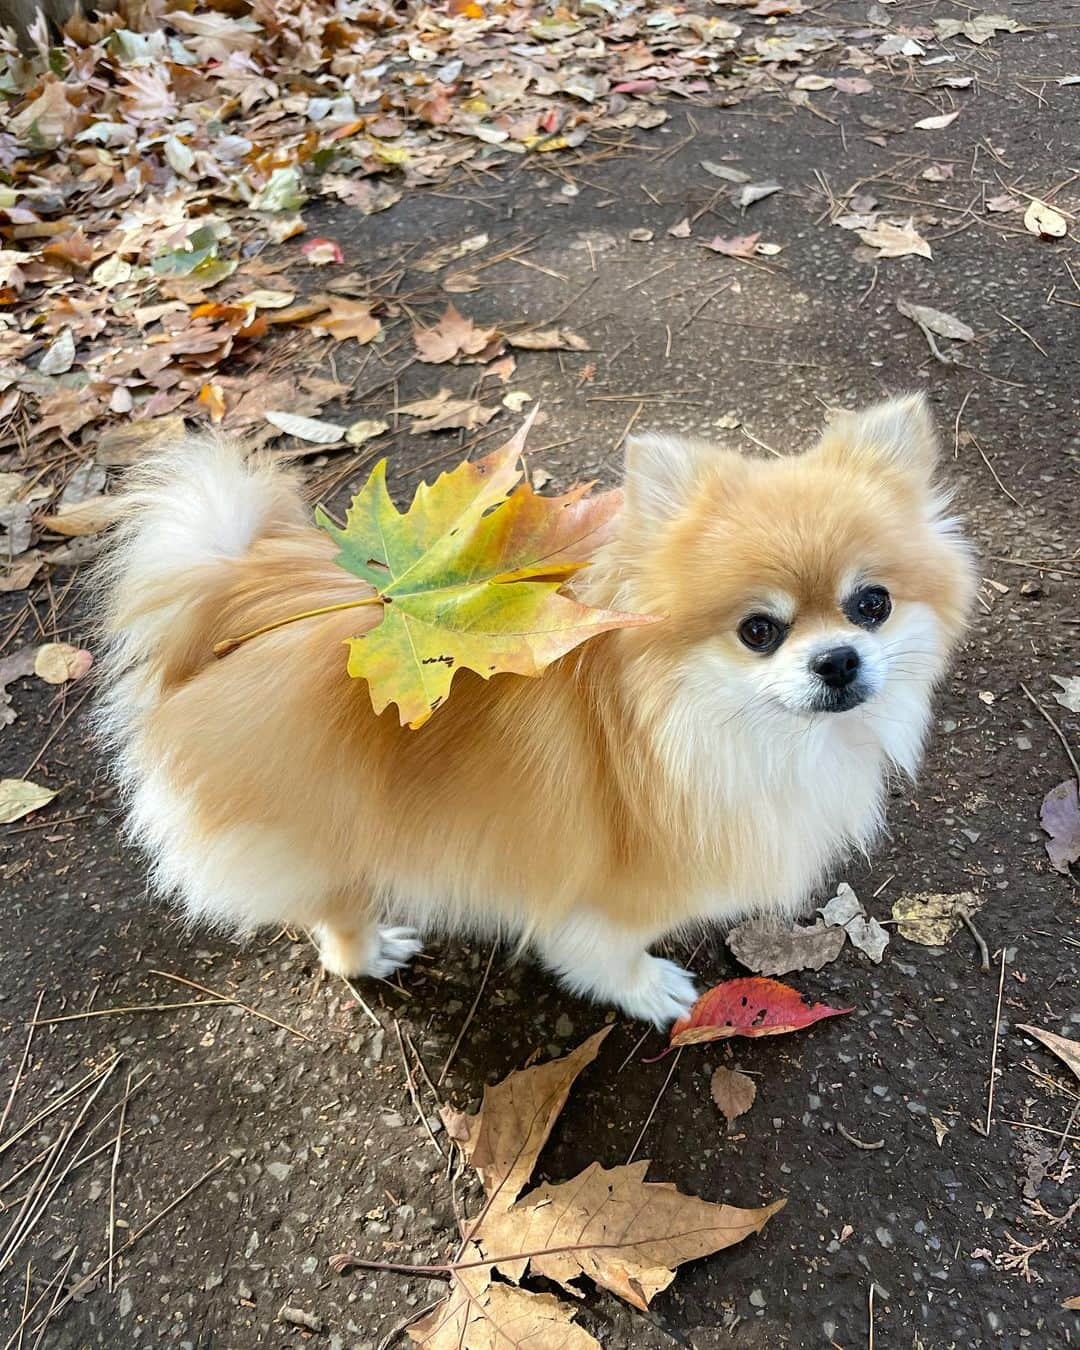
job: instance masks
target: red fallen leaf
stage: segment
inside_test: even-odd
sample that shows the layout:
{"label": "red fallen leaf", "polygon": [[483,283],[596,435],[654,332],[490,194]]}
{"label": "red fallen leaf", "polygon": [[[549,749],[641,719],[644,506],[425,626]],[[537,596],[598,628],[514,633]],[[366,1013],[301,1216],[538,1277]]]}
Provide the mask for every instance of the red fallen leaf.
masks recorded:
{"label": "red fallen leaf", "polygon": [[611,93],[650,93],[657,87],[657,79],[634,79],[624,81],[612,87]]}
{"label": "red fallen leaf", "polygon": [[333,240],[323,237],[315,237],[303,244],[301,250],[311,263],[318,265],[325,265],[329,263],[344,264],[344,257],[340,246]]}
{"label": "red fallen leaf", "polygon": [[760,231],[746,236],[736,236],[730,239],[725,239],[718,235],[704,246],[711,250],[735,258],[748,258],[754,256],[757,244],[760,238]]}
{"label": "red fallen leaf", "polygon": [[723,982],[704,993],[696,1002],[688,1016],[679,1020],[672,1028],[669,1048],[738,1036],[753,1038],[784,1034],[804,1028],[822,1019],[851,1012],[852,1008],[837,1009],[821,1003],[808,1003],[796,989],[777,980],[761,977],[746,977]]}

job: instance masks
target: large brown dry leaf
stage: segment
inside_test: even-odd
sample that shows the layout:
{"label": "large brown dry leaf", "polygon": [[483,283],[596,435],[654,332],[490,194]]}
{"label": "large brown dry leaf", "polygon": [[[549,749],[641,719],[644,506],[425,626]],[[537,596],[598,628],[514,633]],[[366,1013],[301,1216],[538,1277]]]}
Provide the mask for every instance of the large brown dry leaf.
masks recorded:
{"label": "large brown dry leaf", "polygon": [[[595,1162],[571,1182],[544,1184],[517,1201],[578,1073],[594,1059],[607,1027],[563,1059],[514,1074],[486,1092],[480,1111],[474,1117],[444,1108],[446,1128],[480,1175],[488,1200],[477,1219],[462,1223],[467,1242],[452,1269],[447,1299],[408,1330],[412,1340],[440,1350],[490,1350],[534,1346],[539,1350],[595,1350],[599,1342],[572,1323],[574,1308],[549,1295],[535,1295],[515,1287],[530,1268],[580,1297],[575,1282],[584,1274],[638,1308],[645,1309],[654,1295],[673,1281],[678,1264],[723,1249],[760,1230],[785,1201],[750,1211],[682,1195],[672,1185],[646,1182],[647,1161],[606,1169]],[[502,1284],[492,1278],[496,1270],[513,1285]]]}
{"label": "large brown dry leaf", "polygon": [[611,1027],[605,1027],[563,1058],[514,1073],[493,1087],[485,1087],[480,1111],[473,1116],[446,1106],[441,1113],[448,1133],[477,1174],[490,1201],[502,1209],[509,1209],[527,1184],[540,1153],[578,1075],[595,1058]]}

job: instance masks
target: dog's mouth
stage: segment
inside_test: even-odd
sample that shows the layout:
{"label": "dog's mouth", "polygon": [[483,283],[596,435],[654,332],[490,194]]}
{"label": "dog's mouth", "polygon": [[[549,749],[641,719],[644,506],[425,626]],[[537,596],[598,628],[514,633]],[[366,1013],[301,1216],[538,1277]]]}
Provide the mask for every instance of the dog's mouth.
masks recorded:
{"label": "dog's mouth", "polygon": [[815,694],[811,707],[814,712],[841,713],[853,710],[863,704],[870,696],[871,690],[860,681],[839,689],[822,686]]}

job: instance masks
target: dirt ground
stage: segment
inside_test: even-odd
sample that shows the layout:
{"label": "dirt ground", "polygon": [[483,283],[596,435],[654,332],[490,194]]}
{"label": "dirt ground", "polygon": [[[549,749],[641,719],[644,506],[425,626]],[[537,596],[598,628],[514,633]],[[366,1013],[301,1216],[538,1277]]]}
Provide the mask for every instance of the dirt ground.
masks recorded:
{"label": "dirt ground", "polygon": [[[978,548],[984,580],[970,635],[942,695],[921,780],[894,790],[888,840],[838,871],[883,921],[901,894],[974,890],[993,969],[985,975],[968,932],[935,949],[894,938],[878,968],[850,949],[820,973],[792,977],[803,991],[856,1009],[797,1036],[690,1048],[661,1095],[672,1062],[642,1063],[660,1042],[621,1022],[575,1090],[542,1158],[538,1179],[570,1177],[592,1160],[623,1163],[656,1106],[640,1147],[655,1177],[712,1200],[789,1202],[761,1236],[683,1269],[647,1317],[590,1288],[579,1319],[607,1347],[1047,1347],[1077,1344],[1080,1322],[1061,1303],[1079,1294],[1076,1080],[1016,1024],[1080,1036],[1077,884],[1050,870],[1037,817],[1044,794],[1071,773],[1063,745],[1036,700],[1080,752],[1080,717],[1055,703],[1050,675],[1079,672],[1077,244],[1037,239],[1016,214],[986,214],[982,201],[1010,190],[1044,197],[1078,172],[1077,88],[1053,80],[1075,73],[1076,7],[1038,5],[1038,31],[957,52],[952,71],[974,75],[978,93],[948,130],[903,130],[940,108],[931,86],[942,70],[901,62],[861,124],[857,99],[818,102],[823,114],[765,98],[732,109],[671,103],[668,123],[447,191],[415,192],[380,216],[326,209],[311,222],[360,269],[406,264],[402,292],[436,283],[413,265],[431,248],[487,233],[481,289],[453,298],[477,321],[561,322],[589,341],[589,352],[520,352],[513,386],[542,403],[528,458],[557,487],[584,476],[615,482],[627,426],[679,429],[786,452],[807,444],[829,408],[915,387],[928,391],[946,442],[944,473]],[[146,896],[143,860],[121,843],[116,799],[91,741],[83,690],[63,696],[34,681],[15,690],[20,720],[0,741],[1,775],[20,775],[41,751],[34,776],[63,791],[49,811],[3,830],[3,973],[0,979],[0,1089],[6,1101],[40,994],[42,1017],[204,998],[161,971],[227,994],[238,1003],[123,1013],[39,1026],[4,1134],[6,1139],[85,1075],[118,1059],[93,1108],[118,1107],[88,1151],[106,1144],[58,1187],[17,1260],[0,1275],[0,1347],[136,1347],[230,1350],[310,1344],[359,1350],[405,1343],[400,1327],[440,1294],[437,1282],[388,1274],[331,1275],[327,1259],[345,1249],[408,1264],[443,1260],[456,1231],[436,1098],[417,1080],[430,1138],[408,1095],[399,1031],[409,1035],[434,1080],[467,1022],[439,1096],[463,1107],[529,1057],[566,1051],[605,1022],[604,1011],[569,999],[533,967],[481,946],[437,945],[395,984],[361,987],[377,1027],[342,982],[323,977],[303,935],[273,934],[246,948],[181,928]],[[864,260],[854,233],[829,223],[830,197],[857,191],[910,203],[934,256]],[[395,385],[371,358],[356,375],[350,416],[377,416],[445,385],[470,394],[477,368],[407,366]],[[0,1234],[17,1215],[30,1164],[74,1118],[86,1094],[0,1152]],[[114,1134],[129,1081],[114,1197],[120,1243],[160,1216],[116,1262],[114,1287],[95,1277],[38,1332],[22,1310],[44,1293],[41,1310],[106,1258]],[[409,436],[403,425],[389,447],[398,493],[459,456],[459,436]],[[695,212],[723,237],[756,231],[783,251],[741,263],[667,232]],[[929,304],[967,321],[977,336],[939,362],[896,299]],[[721,1063],[752,1073],[759,1089],[753,1110],[728,1131],[709,1095],[709,1075]],[[700,163],[729,161],[784,188],[742,215]],[[328,500],[339,505],[362,477],[336,456],[310,461],[314,483],[342,480]],[[703,983],[741,973],[718,933],[694,960]],[[58,618],[65,639],[86,636],[86,602],[74,599]],[[864,24],[863,6],[831,5],[829,23]],[[992,1126],[985,1133],[1003,960]],[[318,1332],[279,1319],[284,1305],[315,1316]],[[921,176],[936,161],[955,166],[946,182]],[[1055,203],[1076,210],[1080,191],[1067,184]],[[1035,23],[1035,5],[1013,5],[1015,17]]]}

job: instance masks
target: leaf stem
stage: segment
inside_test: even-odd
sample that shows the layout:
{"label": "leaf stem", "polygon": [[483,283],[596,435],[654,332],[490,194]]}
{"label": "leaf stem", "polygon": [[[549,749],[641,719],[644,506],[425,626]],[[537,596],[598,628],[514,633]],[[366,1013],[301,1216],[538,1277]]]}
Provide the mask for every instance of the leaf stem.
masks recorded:
{"label": "leaf stem", "polygon": [[256,628],[236,637],[226,639],[215,644],[213,648],[214,655],[220,659],[251,639],[297,621],[358,607],[369,606],[383,603],[383,596],[376,594],[364,598],[317,608],[291,615]]}

